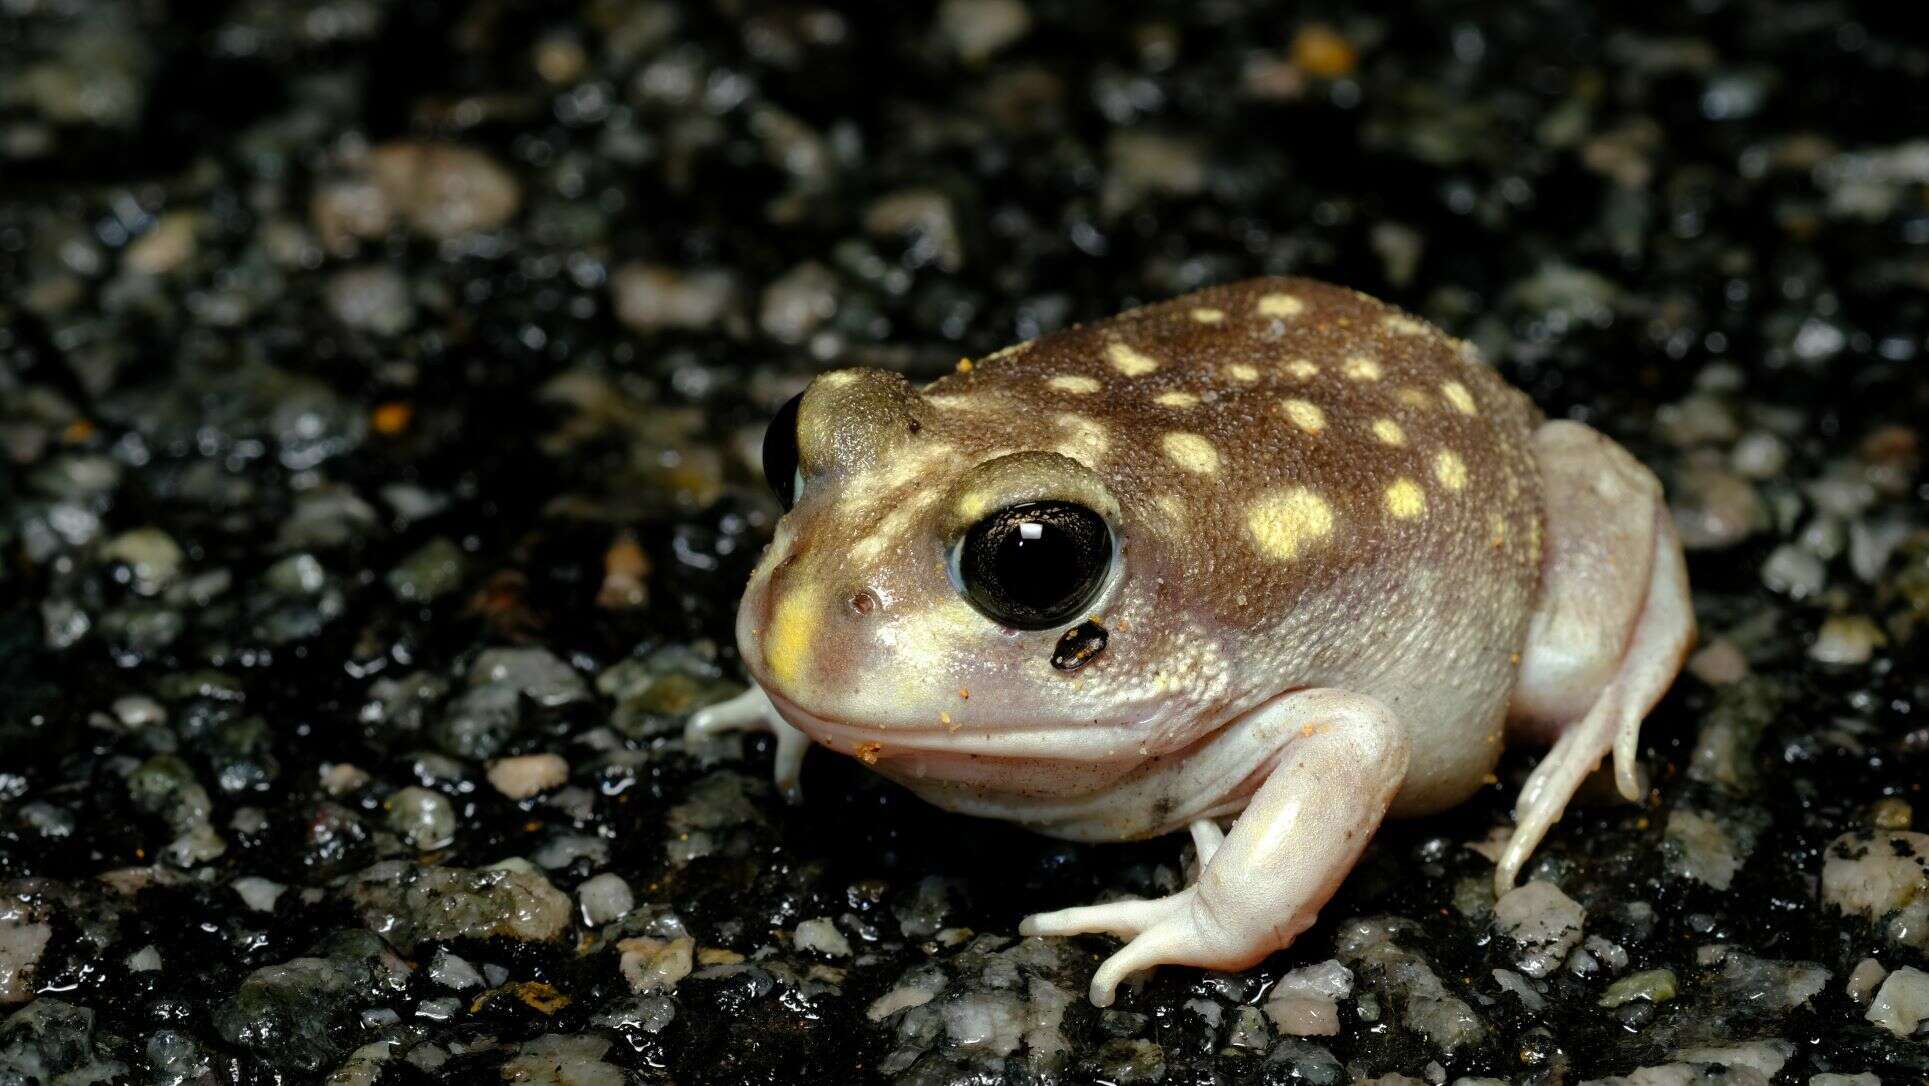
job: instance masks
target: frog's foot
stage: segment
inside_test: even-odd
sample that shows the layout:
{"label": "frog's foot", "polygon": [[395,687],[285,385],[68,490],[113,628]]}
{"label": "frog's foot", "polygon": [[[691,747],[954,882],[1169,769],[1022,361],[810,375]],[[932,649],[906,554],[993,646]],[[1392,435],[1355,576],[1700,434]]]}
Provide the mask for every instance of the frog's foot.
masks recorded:
{"label": "frog's foot", "polygon": [[760,687],[754,684],[740,695],[697,711],[690,716],[685,729],[685,741],[690,742],[734,731],[763,731],[773,735],[776,743],[773,771],[774,781],[788,802],[801,803],[801,772],[804,756],[810,745],[810,738],[783,719]]}
{"label": "frog's foot", "polygon": [[1548,502],[1541,599],[1532,618],[1511,713],[1516,730],[1555,739],[1551,750],[1530,776],[1515,806],[1516,826],[1496,868],[1496,889],[1502,893],[1513,887],[1521,867],[1560,816],[1587,776],[1612,752],[1619,792],[1633,802],[1644,793],[1637,752],[1641,722],[1672,682],[1694,640],[1695,624],[1682,554],[1658,480],[1618,446],[1581,424],[1556,420],[1543,426],[1534,439]]}
{"label": "frog's foot", "polygon": [[1066,935],[1105,931],[1128,940],[1102,964],[1091,981],[1090,1000],[1099,1007],[1110,1006],[1120,982],[1136,971],[1164,964],[1231,970],[1245,968],[1289,944],[1310,925],[1357,860],[1404,779],[1410,746],[1403,726],[1376,700],[1341,690],[1321,689],[1287,693],[1257,710],[1259,726],[1278,743],[1267,776],[1223,841],[1214,825],[1190,827],[1203,860],[1198,882],[1179,893],[1151,900],[1130,900],[1033,915],[1019,925],[1023,935]]}

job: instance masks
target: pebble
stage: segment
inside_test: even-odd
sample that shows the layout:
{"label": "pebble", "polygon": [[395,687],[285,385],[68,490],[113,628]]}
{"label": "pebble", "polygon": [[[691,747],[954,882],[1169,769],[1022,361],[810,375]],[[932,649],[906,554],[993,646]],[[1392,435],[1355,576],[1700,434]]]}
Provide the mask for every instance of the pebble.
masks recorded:
{"label": "pebble", "polygon": [[1863,958],[1851,971],[1845,983],[1845,993],[1857,1003],[1866,1003],[1887,975],[1887,971],[1876,958]]}
{"label": "pebble", "polygon": [[1878,647],[1886,644],[1887,638],[1876,624],[1866,616],[1858,615],[1832,616],[1824,621],[1808,651],[1809,658],[1824,664],[1843,666],[1857,666],[1868,663]]}
{"label": "pebble", "polygon": [[1520,945],[1520,955],[1515,962],[1521,972],[1536,979],[1548,976],[1581,940],[1585,911],[1551,882],[1533,881],[1517,887],[1500,897],[1494,907],[1494,925],[1497,930]]}
{"label": "pebble", "polygon": [[142,595],[155,596],[178,580],[185,561],[184,552],[171,536],[157,528],[148,527],[130,531],[113,538],[104,545],[100,555],[103,560],[123,563],[128,567],[133,590]]}
{"label": "pebble", "polygon": [[452,804],[441,793],[419,786],[410,786],[397,792],[385,802],[388,827],[403,837],[411,847],[420,851],[430,851],[447,847],[454,841],[457,822]]}
{"label": "pebble", "polygon": [[1896,970],[1885,979],[1865,1015],[1866,1020],[1902,1038],[1912,1037],[1923,1022],[1929,1019],[1929,974],[1915,968],[1906,966]]}
{"label": "pebble", "polygon": [[804,261],[766,286],[760,300],[758,326],[765,334],[785,344],[800,344],[838,311],[840,281],[831,270],[816,261]]}
{"label": "pebble", "polygon": [[200,213],[189,211],[175,211],[160,216],[149,231],[128,245],[122,255],[123,266],[136,274],[148,276],[161,276],[173,271],[191,259],[196,251],[196,234],[201,218]]}
{"label": "pebble", "polygon": [[347,328],[383,336],[394,336],[408,329],[414,320],[414,308],[406,282],[400,273],[387,266],[375,265],[338,271],[329,278],[325,291],[326,301],[332,314]]}
{"label": "pebble", "polygon": [[370,175],[405,222],[417,232],[432,239],[448,241],[506,225],[521,205],[521,188],[514,176],[487,154],[477,149],[442,143],[400,141],[376,147],[369,155]]}
{"label": "pebble", "polygon": [[1339,1033],[1338,1001],[1352,996],[1354,980],[1352,972],[1335,959],[1293,970],[1279,980],[1268,995],[1264,1010],[1280,1032],[1290,1036],[1333,1036]]}
{"label": "pebble", "polygon": [[286,886],[264,878],[253,876],[246,876],[234,880],[231,887],[248,907],[257,912],[272,913],[278,900],[286,890]]}
{"label": "pebble", "polygon": [[852,956],[852,948],[848,939],[829,917],[820,917],[800,922],[793,935],[793,943],[797,949],[818,952],[834,958],[844,958]]}
{"label": "pebble", "polygon": [[955,54],[969,65],[981,64],[1023,38],[1031,29],[1031,13],[1022,0],[943,0],[938,9],[937,25],[940,33]]}
{"label": "pebble", "polygon": [[569,763],[557,754],[543,753],[504,758],[491,763],[487,773],[490,782],[502,795],[515,800],[522,800],[560,786],[568,780]]}
{"label": "pebble", "polygon": [[738,304],[738,290],[735,278],[729,272],[715,269],[686,271],[668,266],[638,263],[621,266],[610,279],[617,320],[635,332],[654,333],[669,330],[704,330],[719,324]]}
{"label": "pebble", "polygon": [[1843,912],[1870,920],[1893,942],[1902,946],[1929,947],[1929,834],[1903,831],[1853,832],[1839,837],[1826,848],[1821,881],[1822,900]]}
{"label": "pebble", "polygon": [[614,872],[604,872],[584,881],[577,889],[578,902],[585,922],[592,926],[600,926],[628,914],[635,906],[634,895],[628,882]]}
{"label": "pebble", "polygon": [[636,937],[620,941],[617,946],[621,954],[619,966],[632,991],[639,993],[658,990],[669,991],[691,973],[694,962],[694,940],[686,935],[668,940],[648,937]]}

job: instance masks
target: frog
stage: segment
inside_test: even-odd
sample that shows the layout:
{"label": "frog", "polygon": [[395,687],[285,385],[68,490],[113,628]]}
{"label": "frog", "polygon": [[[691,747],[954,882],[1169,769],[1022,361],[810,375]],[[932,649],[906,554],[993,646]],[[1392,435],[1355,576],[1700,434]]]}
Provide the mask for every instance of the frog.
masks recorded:
{"label": "frog", "polygon": [[749,688],[689,718],[691,743],[741,729],[773,732],[775,779],[795,799],[804,752],[814,744],[853,758],[939,807],[1086,844],[1188,834],[1196,860],[1176,893],[1040,911],[1018,925],[1022,936],[1112,935],[1122,942],[1093,971],[1089,1001],[1109,1007],[1124,981],[1159,965],[1242,971],[1295,942],[1339,888],[1384,820],[1438,815],[1493,784],[1502,749],[1515,742],[1549,746],[1526,778],[1494,866],[1495,893],[1512,889],[1528,859],[1595,771],[1629,802],[1646,797],[1640,725],[1670,687],[1697,635],[1685,562],[1658,478],[1620,445],[1581,421],[1548,417],[1465,343],[1421,318],[1355,290],[1307,278],[1270,277],[1213,286],[1040,336],[971,361],[921,387],[884,368],[830,369],[784,406],[766,432],[762,466],[784,509],[748,581],[734,631]]}

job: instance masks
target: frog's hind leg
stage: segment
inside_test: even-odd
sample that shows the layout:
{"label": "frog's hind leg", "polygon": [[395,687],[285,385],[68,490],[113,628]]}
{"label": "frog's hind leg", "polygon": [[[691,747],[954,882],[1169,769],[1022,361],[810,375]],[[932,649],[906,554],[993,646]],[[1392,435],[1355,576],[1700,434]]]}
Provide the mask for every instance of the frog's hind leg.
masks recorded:
{"label": "frog's hind leg", "polygon": [[1511,712],[1515,732],[1555,742],[1528,779],[1515,806],[1516,826],[1496,869],[1498,891],[1511,889],[1523,864],[1564,810],[1583,780],[1612,752],[1619,792],[1632,801],[1641,797],[1637,739],[1644,716],[1669,688],[1694,640],[1695,626],[1683,557],[1657,479],[1619,446],[1580,423],[1556,421],[1545,424],[1534,438],[1547,506],[1540,598],[1530,624]]}

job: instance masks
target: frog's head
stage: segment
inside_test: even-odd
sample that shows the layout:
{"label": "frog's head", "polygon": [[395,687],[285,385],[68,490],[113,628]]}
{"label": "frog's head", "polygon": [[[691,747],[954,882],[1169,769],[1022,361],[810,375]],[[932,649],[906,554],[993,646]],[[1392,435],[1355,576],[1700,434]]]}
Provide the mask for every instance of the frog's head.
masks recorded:
{"label": "frog's head", "polygon": [[1177,607],[1177,563],[1162,512],[1117,494],[1130,474],[1105,477],[1089,461],[1106,459],[1107,430],[1089,417],[1043,411],[993,390],[948,394],[945,381],[921,394],[898,375],[868,368],[824,373],[777,415],[764,442],[765,474],[788,509],[744,596],[737,629],[743,660],[788,720],[819,742],[901,776],[981,777],[999,760],[1119,767],[1185,742],[1175,730],[1198,718],[1201,699],[1214,698],[1216,653]]}

